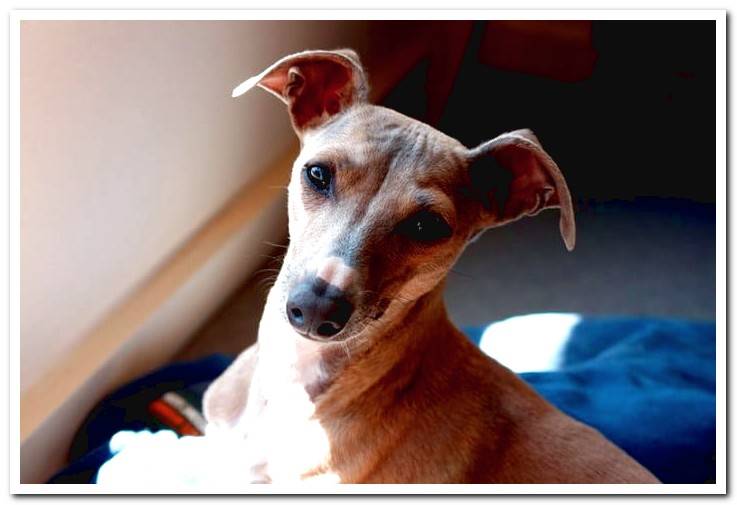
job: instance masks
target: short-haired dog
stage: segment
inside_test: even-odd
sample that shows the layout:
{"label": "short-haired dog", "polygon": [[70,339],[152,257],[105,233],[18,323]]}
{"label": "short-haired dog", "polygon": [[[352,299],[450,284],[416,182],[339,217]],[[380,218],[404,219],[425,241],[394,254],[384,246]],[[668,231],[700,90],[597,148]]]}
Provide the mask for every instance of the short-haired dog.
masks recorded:
{"label": "short-haired dog", "polygon": [[575,246],[575,224],[571,197],[561,171],[530,130],[510,131],[471,149],[428,125],[389,109],[368,103],[368,79],[354,50],[308,51],[287,56],[236,88],[234,97],[257,85],[284,101],[301,146],[288,187],[289,244],[279,275],[268,295],[256,343],[241,354],[209,388],[203,401],[209,433],[225,433],[245,441],[244,482],[437,483],[655,483],[656,477],[595,430],[560,412],[506,367],[484,354],[449,321],[442,294],[447,273],[469,242],[486,229],[500,226],[547,209],[560,209],[560,232],[569,251]]}

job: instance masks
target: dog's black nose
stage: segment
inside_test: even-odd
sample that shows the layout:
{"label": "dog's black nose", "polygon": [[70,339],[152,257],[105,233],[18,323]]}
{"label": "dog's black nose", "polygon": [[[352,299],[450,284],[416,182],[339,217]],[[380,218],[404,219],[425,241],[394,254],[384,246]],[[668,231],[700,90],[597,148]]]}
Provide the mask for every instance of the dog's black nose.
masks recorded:
{"label": "dog's black nose", "polygon": [[327,283],[318,277],[314,277],[302,281],[293,288],[289,296],[286,307],[287,316],[293,327],[303,334],[325,338],[330,338],[336,335],[344,328],[351,316],[354,308],[345,293],[341,290]]}

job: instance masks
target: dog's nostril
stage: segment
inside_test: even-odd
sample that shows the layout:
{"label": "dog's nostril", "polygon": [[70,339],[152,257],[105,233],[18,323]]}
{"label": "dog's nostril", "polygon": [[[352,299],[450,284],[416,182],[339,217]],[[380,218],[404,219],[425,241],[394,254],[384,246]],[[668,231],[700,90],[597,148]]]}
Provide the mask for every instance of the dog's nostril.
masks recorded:
{"label": "dog's nostril", "polygon": [[322,337],[329,337],[333,336],[339,332],[343,328],[336,323],[328,321],[330,322],[325,322],[320,325],[317,329],[317,334]]}
{"label": "dog's nostril", "polygon": [[292,318],[295,323],[299,324],[303,323],[303,319],[304,319],[302,311],[298,308],[295,307],[290,310]]}

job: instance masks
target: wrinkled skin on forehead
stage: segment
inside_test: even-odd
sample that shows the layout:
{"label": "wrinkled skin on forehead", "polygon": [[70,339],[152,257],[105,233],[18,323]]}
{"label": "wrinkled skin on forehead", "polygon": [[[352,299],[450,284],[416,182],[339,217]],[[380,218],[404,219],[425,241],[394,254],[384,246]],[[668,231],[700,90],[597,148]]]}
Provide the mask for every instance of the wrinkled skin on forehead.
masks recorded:
{"label": "wrinkled skin on forehead", "polygon": [[[358,272],[349,292],[355,304],[355,315],[340,336],[344,341],[371,324],[375,325],[391,304],[407,304],[434,288],[444,277],[474,230],[471,214],[475,208],[465,195],[469,182],[467,172],[467,149],[457,141],[427,125],[385,108],[371,105],[360,105],[350,109],[322,127],[305,133],[302,138],[302,151],[294,164],[289,189],[289,229],[291,241],[298,247],[290,247],[283,271],[284,294],[302,277],[315,271],[319,262],[328,257],[338,257]],[[433,243],[417,243],[397,232],[397,226],[420,210],[428,210],[441,215],[453,230],[450,237]],[[333,174],[333,192],[327,197],[314,191],[304,178],[304,168],[314,164],[329,167]]]}

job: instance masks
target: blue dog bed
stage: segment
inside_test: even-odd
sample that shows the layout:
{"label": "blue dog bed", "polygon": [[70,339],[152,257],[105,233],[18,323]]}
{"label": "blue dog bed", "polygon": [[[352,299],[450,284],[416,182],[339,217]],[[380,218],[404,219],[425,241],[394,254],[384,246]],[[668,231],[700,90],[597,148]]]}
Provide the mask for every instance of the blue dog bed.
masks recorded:
{"label": "blue dog bed", "polygon": [[[714,483],[716,479],[715,376],[715,324],[711,323],[634,318],[583,318],[574,328],[564,348],[560,365],[556,371],[525,373],[520,376],[549,401],[571,416],[597,429],[646,467],[665,483]],[[99,467],[112,456],[108,443],[114,434],[123,430],[133,431],[171,429],[182,434],[191,434],[192,426],[185,422],[177,424],[152,407],[162,404],[162,397],[173,392],[194,410],[201,409],[202,394],[208,385],[227,368],[233,358],[222,355],[214,355],[197,361],[168,365],[121,388],[107,397],[92,411],[75,436],[70,452],[70,465],[51,478],[49,483],[93,483]],[[468,337],[478,344],[485,328],[466,328]]]}

